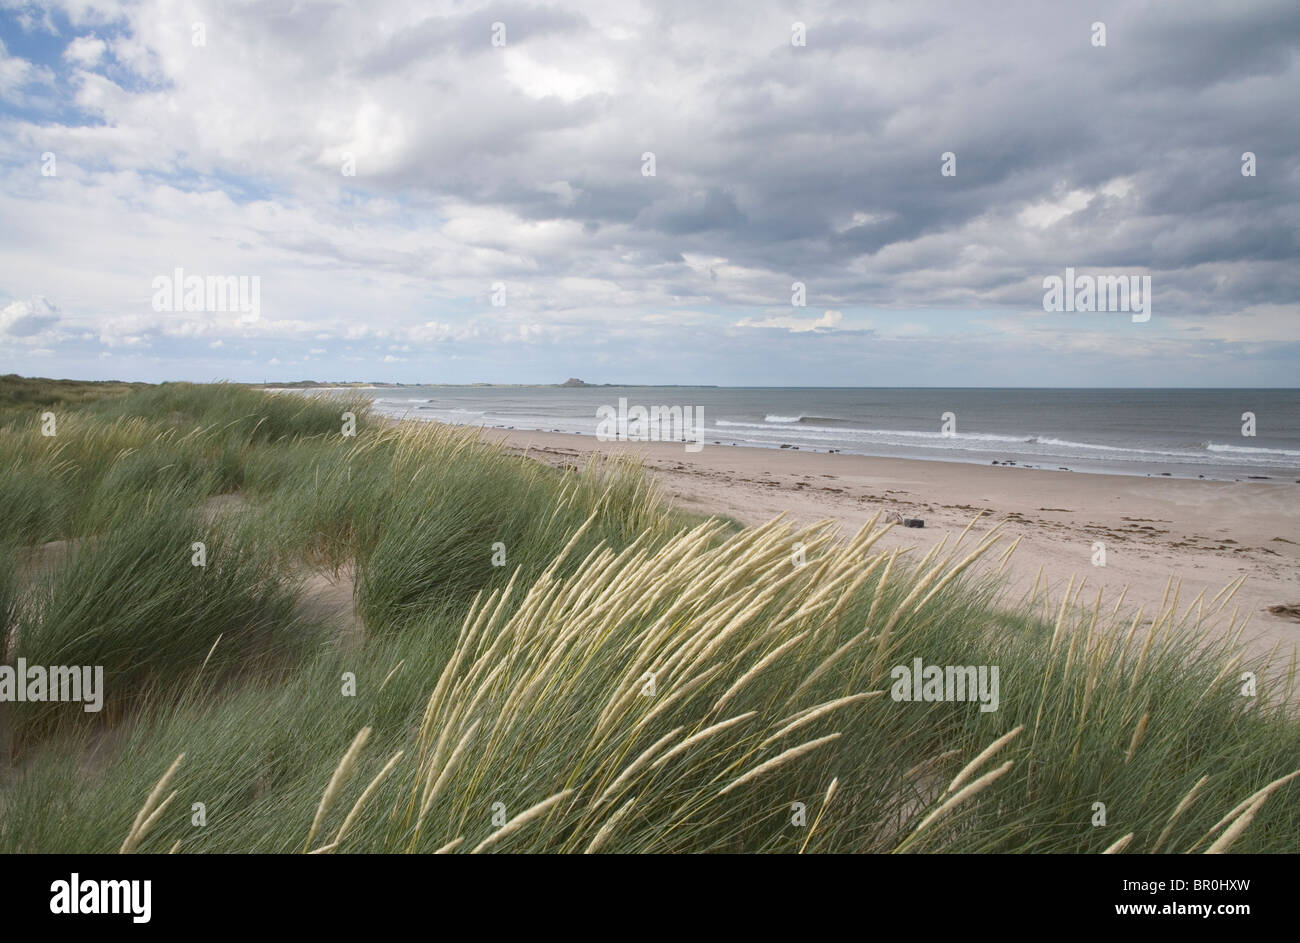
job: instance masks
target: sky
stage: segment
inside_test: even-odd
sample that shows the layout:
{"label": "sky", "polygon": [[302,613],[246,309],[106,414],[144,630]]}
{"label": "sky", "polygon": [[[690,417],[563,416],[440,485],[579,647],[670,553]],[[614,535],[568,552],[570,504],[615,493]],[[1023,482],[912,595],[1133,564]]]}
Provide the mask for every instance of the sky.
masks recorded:
{"label": "sky", "polygon": [[[835,2],[415,2],[0,0],[0,373],[96,379],[553,383],[563,381],[781,386],[1296,386],[1300,371],[1300,8],[1294,0]],[[1045,278],[1085,274],[1151,278],[1150,319],[1118,311],[1045,311]],[[243,297],[182,293],[193,277],[246,288]]]}

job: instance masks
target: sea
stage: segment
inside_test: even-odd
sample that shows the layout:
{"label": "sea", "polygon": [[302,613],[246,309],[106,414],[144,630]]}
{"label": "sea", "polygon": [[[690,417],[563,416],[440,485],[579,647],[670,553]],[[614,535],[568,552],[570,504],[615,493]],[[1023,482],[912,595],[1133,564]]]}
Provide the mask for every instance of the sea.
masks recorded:
{"label": "sea", "polygon": [[639,386],[403,386],[360,389],[373,399],[375,412],[387,416],[495,428],[596,435],[601,407],[691,407],[706,448],[714,444],[984,464],[1007,463],[1055,471],[1293,483],[1300,478],[1300,389],[1148,389],[830,388]]}

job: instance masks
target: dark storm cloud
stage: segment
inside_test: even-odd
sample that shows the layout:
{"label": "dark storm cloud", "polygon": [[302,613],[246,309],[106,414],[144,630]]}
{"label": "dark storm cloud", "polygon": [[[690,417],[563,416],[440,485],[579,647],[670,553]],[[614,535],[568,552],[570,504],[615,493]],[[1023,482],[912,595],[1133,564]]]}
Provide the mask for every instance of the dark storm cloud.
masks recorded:
{"label": "dark storm cloud", "polygon": [[[1296,280],[1268,272],[1267,263],[1297,260],[1297,132],[1292,97],[1300,8],[1283,2],[1234,3],[1230,10],[1205,2],[1162,5],[1099,4],[1084,14],[1041,4],[918,4],[899,9],[845,4],[807,15],[808,48],[789,47],[789,15],[763,10],[772,27],[765,46],[725,54],[705,40],[725,44],[729,22],[755,14],[742,5],[659,9],[661,30],[635,47],[659,82],[612,97],[530,101],[485,87],[483,97],[500,105],[498,134],[457,134],[438,165],[410,171],[448,196],[506,207],[530,220],[578,220],[598,247],[610,240],[669,258],[683,251],[725,256],[734,265],[831,279],[837,297],[878,297],[880,282],[851,272],[891,248],[921,253],[920,240],[937,240],[953,254],[975,238],[966,228],[979,224],[982,244],[1004,257],[975,280],[981,290],[1070,264],[1160,269],[1170,275],[1200,265],[1251,263],[1264,288],[1217,289],[1214,309],[1265,299],[1295,303]],[[1017,215],[1038,202],[1059,200],[1072,190],[1089,191],[1090,204],[1035,228]],[[634,176],[642,147],[656,151],[660,171],[651,181]],[[529,28],[582,32],[582,21],[556,15]],[[1241,177],[1241,153],[1250,149],[1260,160],[1258,177]],[[1132,183],[1122,199],[1095,191],[1118,178]],[[958,176],[940,177],[940,154],[957,153]],[[1093,19],[1107,23],[1107,47],[1089,43]],[[409,51],[387,50],[398,61],[427,42],[416,35]],[[924,304],[924,285],[910,285],[908,299]],[[570,198],[556,196],[555,180],[569,184]],[[444,40],[466,42],[459,25]]]}
{"label": "dark storm cloud", "polygon": [[1300,16],[1295,3],[1285,0],[1270,0],[1252,3],[1196,3],[1147,6],[1136,8],[1129,23],[1132,55],[1115,70],[1118,91],[1137,83],[1192,92],[1218,84],[1258,76],[1280,76],[1291,66],[1300,38]]}

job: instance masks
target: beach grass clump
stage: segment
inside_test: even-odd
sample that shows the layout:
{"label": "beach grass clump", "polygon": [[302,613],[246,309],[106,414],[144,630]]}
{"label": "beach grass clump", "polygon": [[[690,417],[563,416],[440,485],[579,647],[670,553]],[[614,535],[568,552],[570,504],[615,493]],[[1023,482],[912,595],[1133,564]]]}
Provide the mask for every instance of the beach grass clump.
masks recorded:
{"label": "beach grass clump", "polygon": [[94,533],[103,526],[103,506],[134,499],[156,488],[183,486],[193,491],[195,501],[214,494],[233,493],[244,488],[245,465],[270,444],[312,438],[311,448],[322,455],[332,452],[331,442],[356,441],[344,435],[344,413],[355,417],[349,428],[361,435],[369,426],[368,402],[355,395],[270,395],[232,384],[200,385],[180,383],[141,388],[124,396],[103,397],[80,407],[57,408],[52,435],[44,435],[39,411],[27,410],[0,430],[4,451],[0,474],[0,496],[13,510],[0,525],[0,537],[30,545]]}
{"label": "beach grass clump", "polygon": [[473,429],[428,424],[373,427],[355,437],[313,436],[262,444],[250,450],[244,465],[244,494],[273,517],[284,542],[316,564],[334,569],[356,563],[360,605],[369,625],[378,632],[427,616],[430,609],[451,604],[459,615],[474,592],[487,585],[501,585],[517,566],[539,573],[568,538],[571,530],[596,508],[602,509],[588,539],[623,544],[646,527],[658,531],[683,524],[684,516],[670,514],[639,470],[619,461],[598,462],[580,471],[561,472],[508,453],[503,447],[483,441]]}
{"label": "beach grass clump", "polygon": [[[469,851],[495,834],[484,809],[499,801],[512,814],[564,794],[534,827],[493,842],[499,850],[746,851],[1104,851],[1124,832],[1133,834],[1128,850],[1189,849],[1240,801],[1300,768],[1290,693],[1279,679],[1263,699],[1241,699],[1228,646],[1196,647],[1195,620],[1185,622],[1172,599],[1149,631],[1126,648],[1118,633],[1101,632],[1086,610],[1045,633],[991,634],[961,598],[970,589],[949,578],[970,555],[953,551],[890,574],[903,598],[885,596],[893,553],[864,554],[875,535],[868,529],[846,544],[833,544],[826,532],[762,528],[717,545],[707,525],[660,547],[594,551],[567,580],[550,571],[532,585],[512,613],[504,591],[475,605],[393,778],[396,805],[377,847],[428,851],[459,839]],[[964,701],[900,702],[892,697],[891,671],[917,652],[930,664],[986,664],[1010,668],[997,712]],[[1290,800],[1263,806],[1239,840],[1258,850],[1282,850],[1295,835],[1294,793]],[[796,802],[812,812],[835,783],[834,803],[812,834],[792,822]],[[1134,738],[1142,717],[1191,719],[1200,749],[1190,749],[1187,732],[1172,722]],[[1199,775],[1216,786],[1197,804],[1173,815]],[[791,542],[824,550],[801,568],[789,563]],[[1111,809],[1106,826],[1094,825],[1097,800]]]}
{"label": "beach grass clump", "polygon": [[310,395],[290,394],[271,394],[235,384],[164,383],[125,397],[101,400],[86,408],[86,415],[98,421],[126,418],[137,418],[187,429],[199,428],[222,434],[234,433],[245,442],[269,442],[298,437],[340,435],[345,422],[343,413],[350,413],[356,418],[356,430],[364,430],[369,419],[369,399],[359,393],[327,391]]}
{"label": "beach grass clump", "polygon": [[[297,616],[298,592],[291,574],[281,571],[263,533],[243,520],[211,521],[195,511],[185,490],[158,490],[104,510],[104,532],[66,545],[43,574],[36,577],[25,595],[17,623],[13,654],[34,665],[102,666],[104,670],[104,709],[111,718],[156,690],[170,690],[203,665],[218,678],[229,669],[267,668],[288,652],[310,648],[314,641],[311,628]],[[38,719],[73,716],[61,706],[31,704],[16,712],[17,719],[34,727]]]}
{"label": "beach grass clump", "polygon": [[427,617],[433,610],[460,614],[477,591],[502,586],[515,572],[528,579],[544,570],[586,517],[593,519],[581,538],[586,549],[602,541],[621,547],[636,538],[658,539],[680,521],[665,512],[653,487],[619,461],[596,463],[582,472],[559,473],[540,464],[515,457],[459,428],[427,426],[399,432],[393,448],[395,490],[380,515],[381,526],[356,546],[359,607],[372,631],[388,631]]}
{"label": "beach grass clump", "polygon": [[[324,437],[300,438],[265,444],[251,450],[244,466],[246,496],[274,516],[283,544],[317,564],[334,570],[352,562],[363,547],[372,546],[396,503],[410,494],[409,479],[403,479],[391,453],[392,430],[370,429],[354,438]],[[441,457],[434,452],[425,459],[431,465]]]}
{"label": "beach grass clump", "polygon": [[25,546],[31,546],[56,539],[67,531],[68,517],[71,511],[67,499],[65,485],[58,480],[49,462],[25,462],[16,456],[0,457],[0,507],[5,507],[5,512],[0,518],[0,541]]}
{"label": "beach grass clump", "polygon": [[0,376],[0,429],[10,423],[26,424],[33,421],[33,412],[81,406],[104,398],[121,396],[147,388],[147,384],[138,382],[102,381],[87,381],[30,377],[9,374]]}
{"label": "beach grass clump", "polygon": [[0,663],[7,661],[12,634],[16,629],[20,603],[22,597],[20,579],[20,550],[12,543],[0,542]]}
{"label": "beach grass clump", "polygon": [[[325,646],[304,658],[292,672],[263,676],[247,672],[222,684],[205,668],[167,697],[151,695],[108,739],[91,727],[68,725],[26,753],[20,776],[4,792],[6,815],[0,818],[0,848],[15,852],[115,853],[156,781],[180,753],[186,754],[169,787],[178,791],[174,815],[160,819],[138,851],[166,851],[179,840],[182,852],[299,852],[323,790],[356,731],[373,722],[377,729],[359,763],[359,775],[374,775],[372,753],[403,741],[427,694],[426,683],[446,656],[438,651],[439,640],[455,636],[455,626],[415,627],[401,635],[369,641],[364,652]],[[343,695],[346,673],[355,677],[355,695]],[[205,825],[194,825],[194,803],[202,803]]]}

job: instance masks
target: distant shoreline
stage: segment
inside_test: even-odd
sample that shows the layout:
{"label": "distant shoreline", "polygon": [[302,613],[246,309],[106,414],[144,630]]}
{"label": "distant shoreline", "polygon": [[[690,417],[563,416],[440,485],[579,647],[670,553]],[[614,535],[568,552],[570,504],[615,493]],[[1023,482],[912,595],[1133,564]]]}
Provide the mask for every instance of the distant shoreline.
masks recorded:
{"label": "distant shoreline", "polygon": [[1027,395],[1017,391],[983,391],[764,388],[591,386],[573,378],[560,385],[270,387],[266,390],[310,396],[357,394],[373,399],[375,414],[492,428],[614,436],[612,423],[625,422],[634,441],[640,432],[655,440],[779,450],[852,454],[971,465],[999,465],[1107,476],[1288,483],[1300,481],[1300,396],[1292,392],[1184,392],[1042,391]]}
{"label": "distant shoreline", "polygon": [[[715,441],[708,438],[703,449],[738,449],[766,454],[787,452],[808,455],[828,455],[889,461],[985,468],[994,467],[1054,474],[1064,473],[1108,479],[1156,480],[1255,485],[1277,485],[1300,484],[1300,480],[1275,475],[1253,475],[1230,478],[1206,475],[1143,473],[1120,470],[1081,469],[1059,466],[1051,467],[1010,460],[990,461],[943,456],[927,457],[878,454],[851,451],[846,449],[818,449],[796,446],[766,446],[746,443]],[[657,445],[682,451],[682,443],[666,442],[603,442],[592,433],[557,430],[529,429],[496,424],[450,423],[440,419],[407,414],[398,416],[377,413],[384,420],[395,422],[422,422],[478,428],[486,432],[529,434],[582,439],[609,446]]]}

